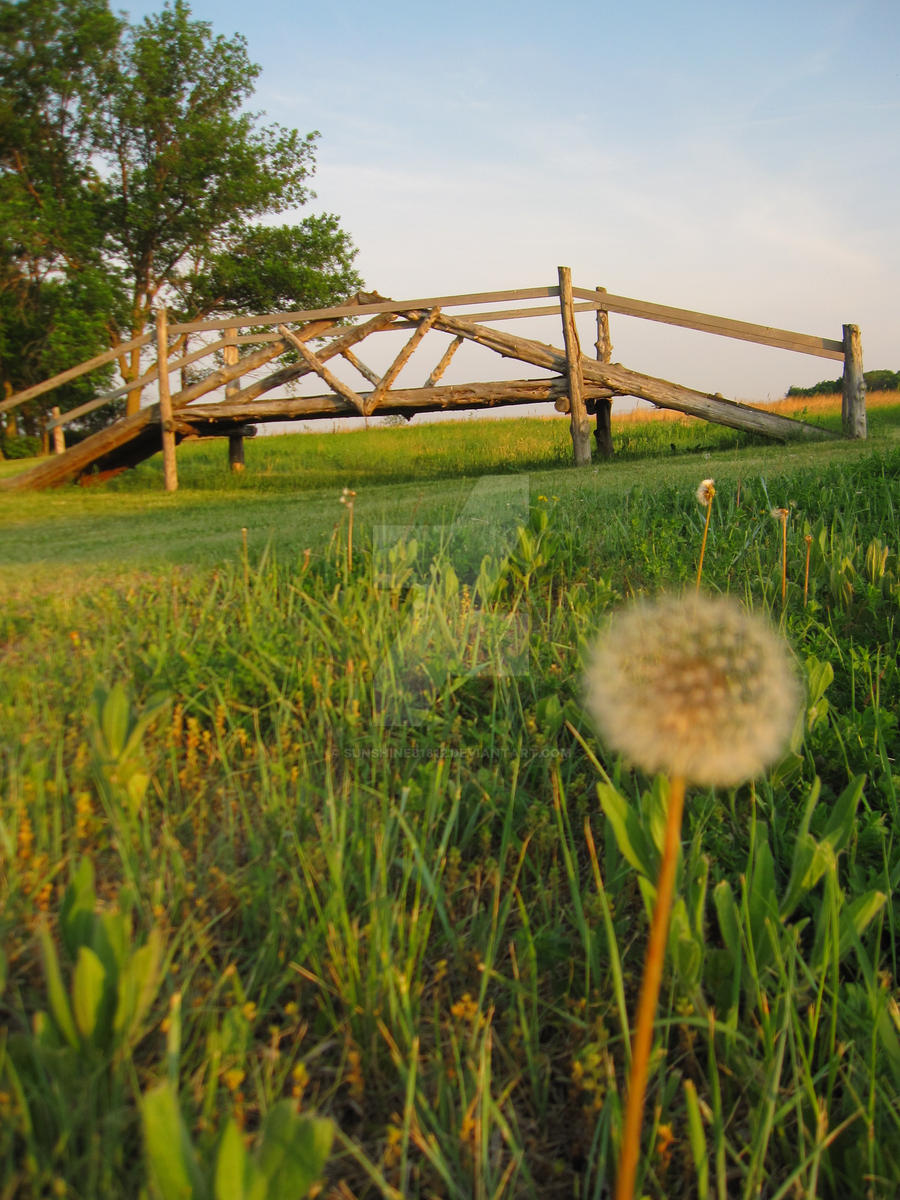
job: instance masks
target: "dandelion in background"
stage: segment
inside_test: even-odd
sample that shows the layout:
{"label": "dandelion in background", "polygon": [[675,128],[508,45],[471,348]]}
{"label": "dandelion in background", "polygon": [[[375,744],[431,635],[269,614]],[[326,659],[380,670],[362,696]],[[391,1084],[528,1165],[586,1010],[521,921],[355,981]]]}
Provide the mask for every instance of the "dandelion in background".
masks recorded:
{"label": "dandelion in background", "polygon": [[782,604],[783,608],[786,601],[786,573],[787,553],[786,534],[789,512],[788,508],[778,507],[771,510],[771,516],[775,519],[781,522],[782,530],[782,586],[781,590]]}
{"label": "dandelion in background", "polygon": [[667,821],[643,976],[634,1025],[632,1056],[621,1145],[616,1200],[631,1200],[634,1191],[654,1020],[661,981],[673,893],[686,785],[734,786],[757,775],[780,756],[790,736],[802,695],[787,645],[765,620],[746,612],[731,598],[695,595],[641,602],[619,612],[597,645],[586,673],[586,704],[607,744],[647,772],[669,775]]}
{"label": "dandelion in background", "polygon": [[353,517],[354,513],[354,505],[356,494],[354,490],[344,487],[340,499],[340,503],[346,507],[348,511],[348,527],[347,560],[348,571],[352,570]]}
{"label": "dandelion in background", "polygon": [[704,557],[711,515],[712,502],[716,491],[713,479],[709,478],[703,480],[698,487],[696,494],[698,502],[706,507],[706,519],[702,541],[695,589],[699,592],[701,581]]}

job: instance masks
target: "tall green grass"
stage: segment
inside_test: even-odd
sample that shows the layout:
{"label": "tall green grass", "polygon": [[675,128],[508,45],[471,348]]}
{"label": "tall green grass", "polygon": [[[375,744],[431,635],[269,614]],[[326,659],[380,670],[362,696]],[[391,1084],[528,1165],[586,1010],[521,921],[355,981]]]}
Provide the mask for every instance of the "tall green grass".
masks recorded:
{"label": "tall green grass", "polygon": [[[243,1148],[260,1171],[279,1121],[311,1115],[334,1122],[324,1195],[604,1196],[614,1173],[629,1036],[665,796],[663,786],[606,752],[583,713],[580,676],[587,647],[607,613],[636,594],[692,587],[705,515],[693,495],[701,476],[717,477],[703,582],[771,615],[791,642],[808,683],[806,710],[786,758],[755,785],[689,794],[677,898],[651,1074],[641,1185],[648,1196],[891,1196],[900,1184],[900,1025],[897,1018],[898,647],[900,450],[875,438],[869,447],[713,450],[578,471],[546,469],[483,487],[452,479],[359,482],[345,459],[299,503],[241,480],[189,488],[172,503],[130,480],[99,492],[52,497],[42,518],[28,497],[11,505],[3,539],[19,558],[0,609],[0,945],[0,1189],[11,1196],[166,1195],[164,1167],[196,1196],[217,1194],[216,1172]],[[338,485],[357,488],[352,567]],[[782,607],[779,506],[788,507],[788,590]],[[128,565],[128,525],[145,546]],[[152,568],[151,541],[174,568]],[[30,565],[51,556],[57,578]],[[290,530],[264,523],[295,514]],[[196,566],[185,553],[194,528]]]}

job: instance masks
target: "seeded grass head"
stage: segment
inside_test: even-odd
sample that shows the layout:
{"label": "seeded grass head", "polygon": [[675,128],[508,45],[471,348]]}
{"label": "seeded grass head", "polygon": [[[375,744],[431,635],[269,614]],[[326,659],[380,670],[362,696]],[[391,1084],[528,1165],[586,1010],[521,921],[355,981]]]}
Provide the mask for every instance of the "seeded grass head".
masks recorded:
{"label": "seeded grass head", "polygon": [[801,692],[788,646],[766,620],[749,613],[729,597],[694,595],[639,602],[618,614],[596,646],[586,674],[587,706],[607,744],[649,773],[663,772],[703,786],[732,786],[759,775],[785,748],[799,707]]}

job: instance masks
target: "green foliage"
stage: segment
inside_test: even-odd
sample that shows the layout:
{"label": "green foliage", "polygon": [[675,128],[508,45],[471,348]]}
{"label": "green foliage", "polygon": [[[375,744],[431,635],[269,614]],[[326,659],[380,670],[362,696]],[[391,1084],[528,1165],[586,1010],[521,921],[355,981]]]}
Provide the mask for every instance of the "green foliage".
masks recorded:
{"label": "green foliage", "polygon": [[0,450],[5,458],[9,460],[19,460],[37,456],[41,449],[41,438],[29,436],[20,436],[13,438],[0,437]]}
{"label": "green foliage", "polygon": [[[693,586],[704,515],[693,494],[703,475],[717,479],[703,580],[780,622],[807,679],[807,702],[784,760],[752,785],[690,792],[652,1065],[641,1194],[659,1196],[854,1195],[864,1177],[878,1196],[898,1190],[898,789],[897,520],[900,456],[894,442],[676,455],[652,442],[648,458],[581,471],[553,469],[554,442],[499,423],[470,442],[468,426],[380,431],[308,440],[298,468],[295,438],[259,445],[258,477],[233,481],[203,446],[188,460],[193,486],[164,498],[154,466],[128,482],[9,502],[0,611],[0,941],[5,978],[0,1056],[0,1191],[27,1195],[276,1195],[275,1147],[323,1143],[291,1188],[349,1189],[357,1196],[604,1195],[614,1176],[631,1007],[643,953],[667,798],[665,783],[632,770],[599,741],[583,713],[581,674],[595,632],[622,598]],[[490,486],[449,476],[472,444],[496,470]],[[788,588],[781,603],[781,531],[770,508],[787,506]],[[353,567],[340,486],[356,487]],[[502,473],[518,454],[541,467],[528,480]]]}
{"label": "green foliage", "polygon": [[[263,124],[243,109],[260,71],[248,58],[244,38],[218,36],[179,0],[131,27],[110,12],[107,0],[25,0],[4,7],[0,21],[0,106],[5,116],[0,146],[0,381],[15,392],[145,331],[153,305],[164,302],[184,321],[217,312],[249,312],[332,303],[356,288],[360,282],[351,265],[355,250],[334,216],[326,214],[281,228],[258,222],[307,203],[317,135]],[[27,432],[33,433],[48,403],[71,410],[109,382],[112,365],[21,409]],[[121,358],[118,369],[126,381],[139,375],[139,353]],[[88,424],[109,419],[104,412]]]}
{"label": "green foliage", "polygon": [[[868,391],[889,391],[900,390],[900,371],[892,371],[883,369],[864,372],[864,380]],[[787,392],[787,396],[814,396],[819,395],[840,394],[842,390],[842,379],[823,381],[809,387],[790,386]]]}
{"label": "green foliage", "polygon": [[277,1102],[266,1115],[253,1153],[249,1154],[235,1120],[226,1123],[208,1171],[203,1170],[180,1111],[177,1096],[170,1082],[163,1082],[143,1096],[141,1108],[152,1195],[159,1200],[301,1200],[324,1171],[333,1138],[333,1124],[327,1120],[300,1116],[288,1101]]}

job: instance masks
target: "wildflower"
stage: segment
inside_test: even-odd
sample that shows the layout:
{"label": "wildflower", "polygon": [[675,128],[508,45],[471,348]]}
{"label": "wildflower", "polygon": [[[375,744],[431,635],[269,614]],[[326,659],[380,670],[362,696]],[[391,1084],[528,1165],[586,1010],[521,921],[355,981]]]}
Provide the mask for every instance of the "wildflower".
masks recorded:
{"label": "wildflower", "polygon": [[703,786],[732,786],[757,775],[779,756],[791,731],[800,700],[800,691],[787,646],[765,621],[744,611],[728,597],[689,596],[642,602],[620,613],[596,648],[587,673],[587,705],[607,742],[649,773],[662,771]]}
{"label": "wildflower", "polygon": [[701,481],[696,493],[697,501],[706,507],[706,518],[701,546],[696,581],[696,589],[699,593],[701,582],[704,558],[707,541],[712,509],[712,501],[715,495],[714,479],[708,478]]}
{"label": "wildflower", "polygon": [[711,502],[716,492],[713,478],[703,479],[697,489],[696,496],[698,501],[701,505],[708,506]]}
{"label": "wildflower", "polygon": [[786,645],[764,621],[747,613],[729,598],[692,596],[681,599],[665,598],[636,605],[617,616],[598,645],[587,676],[587,704],[607,742],[647,771],[669,773],[668,804],[656,895],[635,1019],[631,1061],[616,1188],[616,1200],[633,1200],[654,1019],[659,996],[680,841],[685,783],[728,786],[755,776],[779,755],[790,733],[800,703],[800,690]]}
{"label": "wildflower", "polygon": [[782,526],[782,557],[781,590],[782,606],[783,608],[786,600],[787,553],[787,522],[789,515],[789,509],[781,507],[771,509],[771,514],[773,518],[780,521]]}

